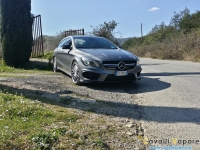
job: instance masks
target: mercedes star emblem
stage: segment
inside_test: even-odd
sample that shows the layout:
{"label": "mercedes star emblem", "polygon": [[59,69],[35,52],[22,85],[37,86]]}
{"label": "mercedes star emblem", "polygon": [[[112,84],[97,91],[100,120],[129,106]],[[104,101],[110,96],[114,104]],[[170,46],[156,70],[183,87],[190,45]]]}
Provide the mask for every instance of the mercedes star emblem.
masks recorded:
{"label": "mercedes star emblem", "polygon": [[125,68],[126,67],[124,62],[122,61],[118,63],[118,67],[120,70],[124,70]]}

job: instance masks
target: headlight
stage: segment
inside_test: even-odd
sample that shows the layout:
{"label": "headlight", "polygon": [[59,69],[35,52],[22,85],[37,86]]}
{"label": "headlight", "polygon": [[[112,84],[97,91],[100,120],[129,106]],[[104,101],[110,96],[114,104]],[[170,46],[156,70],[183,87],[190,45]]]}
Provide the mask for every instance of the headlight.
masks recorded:
{"label": "headlight", "polygon": [[137,57],[137,65],[141,64],[140,63],[140,59],[141,58]]}
{"label": "headlight", "polygon": [[100,67],[99,63],[97,61],[86,58],[83,58],[81,59],[84,65],[86,66],[99,67]]}

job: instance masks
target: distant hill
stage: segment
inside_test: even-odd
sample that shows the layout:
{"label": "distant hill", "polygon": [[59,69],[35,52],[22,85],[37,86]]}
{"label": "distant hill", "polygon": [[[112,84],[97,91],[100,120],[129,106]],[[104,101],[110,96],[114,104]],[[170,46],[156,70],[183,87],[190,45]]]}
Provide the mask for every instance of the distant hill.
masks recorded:
{"label": "distant hill", "polygon": [[130,39],[134,37],[129,37],[127,38],[117,38],[117,40],[120,46],[123,44],[125,44],[123,43]]}

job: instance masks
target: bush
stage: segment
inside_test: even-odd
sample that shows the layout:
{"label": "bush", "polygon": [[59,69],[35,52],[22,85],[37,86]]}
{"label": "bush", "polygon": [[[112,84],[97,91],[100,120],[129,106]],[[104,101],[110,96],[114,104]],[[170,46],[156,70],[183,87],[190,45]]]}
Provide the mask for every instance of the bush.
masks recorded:
{"label": "bush", "polygon": [[146,57],[162,59],[179,60],[196,61],[200,62],[200,28],[199,30],[195,30],[187,34],[182,33],[177,37],[175,37],[170,40],[165,40],[162,42],[157,42],[153,44],[147,45],[136,46],[129,48],[129,50],[137,55],[142,57]]}

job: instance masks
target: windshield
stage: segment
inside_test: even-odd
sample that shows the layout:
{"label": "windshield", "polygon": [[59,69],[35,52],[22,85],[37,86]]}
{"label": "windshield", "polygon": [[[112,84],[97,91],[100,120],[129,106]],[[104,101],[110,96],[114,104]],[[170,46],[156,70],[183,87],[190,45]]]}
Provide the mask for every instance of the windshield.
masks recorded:
{"label": "windshield", "polygon": [[74,37],[74,41],[76,48],[92,49],[118,49],[113,43],[108,40],[104,38],[94,37]]}

